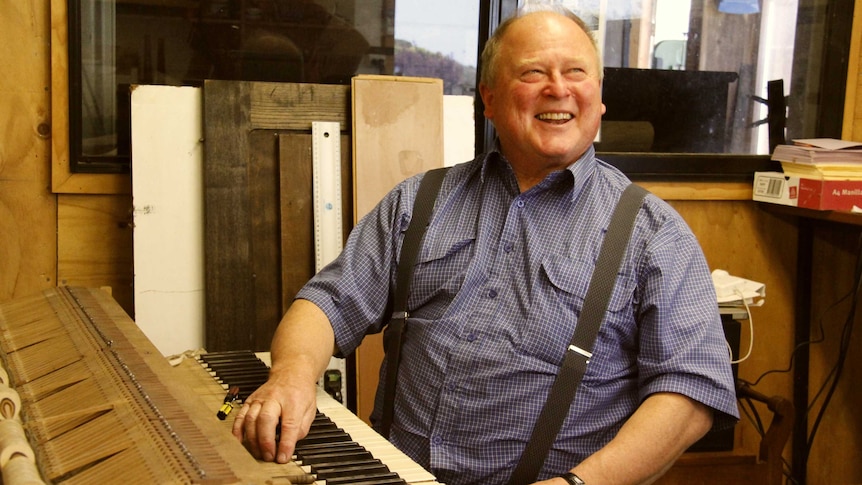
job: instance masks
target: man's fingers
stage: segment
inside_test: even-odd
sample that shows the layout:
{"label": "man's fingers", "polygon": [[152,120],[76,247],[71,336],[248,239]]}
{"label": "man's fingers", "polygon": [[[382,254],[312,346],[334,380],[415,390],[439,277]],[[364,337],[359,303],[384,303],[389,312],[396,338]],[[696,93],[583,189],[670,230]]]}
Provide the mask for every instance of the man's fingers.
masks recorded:
{"label": "man's fingers", "polygon": [[255,430],[256,430],[256,439],[261,455],[259,457],[265,461],[274,461],[275,457],[276,447],[275,437],[282,411],[281,407],[276,401],[268,400],[262,404],[256,403],[252,404],[258,404],[259,413],[257,415]]}
{"label": "man's fingers", "polygon": [[241,443],[244,439],[244,425],[246,421],[246,415],[248,411],[249,405],[244,403],[235,416],[234,421],[232,427],[232,433]]}
{"label": "man's fingers", "polygon": [[[238,421],[242,415],[241,430],[245,444],[251,455],[257,459],[261,459],[262,455],[261,446],[258,435],[257,426],[260,410],[260,402],[248,402],[243,405],[237,419]],[[238,425],[235,421],[234,428],[236,429]]]}

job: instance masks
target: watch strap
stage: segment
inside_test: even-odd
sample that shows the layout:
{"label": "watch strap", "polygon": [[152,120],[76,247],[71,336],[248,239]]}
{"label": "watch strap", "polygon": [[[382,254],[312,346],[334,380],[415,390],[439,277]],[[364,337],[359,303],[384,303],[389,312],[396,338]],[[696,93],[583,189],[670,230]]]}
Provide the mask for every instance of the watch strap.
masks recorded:
{"label": "watch strap", "polygon": [[575,474],[570,472],[566,472],[558,476],[571,485],[585,485],[585,482],[579,477]]}

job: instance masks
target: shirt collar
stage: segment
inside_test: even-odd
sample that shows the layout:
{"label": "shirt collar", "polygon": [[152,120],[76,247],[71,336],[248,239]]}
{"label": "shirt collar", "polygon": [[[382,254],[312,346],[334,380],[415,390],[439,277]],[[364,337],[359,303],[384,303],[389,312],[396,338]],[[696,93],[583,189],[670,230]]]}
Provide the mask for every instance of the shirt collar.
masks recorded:
{"label": "shirt collar", "polygon": [[[590,176],[595,170],[597,164],[594,145],[590,145],[581,157],[566,168],[572,175],[573,182],[572,201],[580,193]],[[495,141],[493,148],[486,153],[481,168],[481,180],[484,182],[490,166],[494,164],[503,163],[508,171],[512,173],[511,167],[508,161],[502,153],[500,149],[499,139]]]}

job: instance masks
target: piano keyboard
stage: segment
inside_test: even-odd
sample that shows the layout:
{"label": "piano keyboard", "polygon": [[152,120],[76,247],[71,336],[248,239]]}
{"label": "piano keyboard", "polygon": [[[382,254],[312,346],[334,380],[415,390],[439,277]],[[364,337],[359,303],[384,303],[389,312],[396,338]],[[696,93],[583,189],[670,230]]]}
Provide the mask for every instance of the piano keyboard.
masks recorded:
{"label": "piano keyboard", "polygon": [[[322,389],[318,387],[318,415],[307,437],[296,444],[295,463],[316,479],[313,483],[330,485],[363,484],[388,485],[393,484],[413,484],[417,485],[438,484],[433,475],[418,465]],[[220,384],[225,391],[234,386],[239,386],[239,398],[244,400],[266,380],[269,366],[269,353],[238,352],[205,353],[198,356],[199,361]]]}

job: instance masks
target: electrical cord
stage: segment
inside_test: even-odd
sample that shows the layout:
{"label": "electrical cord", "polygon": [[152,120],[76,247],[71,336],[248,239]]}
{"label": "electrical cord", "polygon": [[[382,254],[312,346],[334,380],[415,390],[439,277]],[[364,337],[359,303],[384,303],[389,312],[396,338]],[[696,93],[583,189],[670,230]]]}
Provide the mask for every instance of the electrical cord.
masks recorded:
{"label": "electrical cord", "polygon": [[753,318],[751,312],[750,306],[744,295],[739,289],[735,289],[734,293],[739,296],[746,310],[749,324],[750,336],[748,349],[746,355],[736,360],[733,360],[733,356],[732,349],[729,343],[725,339],[725,343],[729,353],[731,361],[731,364],[738,364],[748,359],[751,355],[753,349],[754,337],[754,331]]}
{"label": "electrical cord", "polygon": [[744,381],[753,387],[757,385],[762,379],[769,375],[779,373],[788,373],[793,369],[795,358],[798,352],[807,346],[822,343],[825,339],[825,331],[823,322],[827,314],[853,295],[853,291],[849,291],[826,309],[818,320],[819,336],[818,338],[798,343],[792,350],[787,368],[777,369],[773,369],[766,371],[759,376],[752,382]]}

